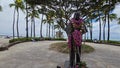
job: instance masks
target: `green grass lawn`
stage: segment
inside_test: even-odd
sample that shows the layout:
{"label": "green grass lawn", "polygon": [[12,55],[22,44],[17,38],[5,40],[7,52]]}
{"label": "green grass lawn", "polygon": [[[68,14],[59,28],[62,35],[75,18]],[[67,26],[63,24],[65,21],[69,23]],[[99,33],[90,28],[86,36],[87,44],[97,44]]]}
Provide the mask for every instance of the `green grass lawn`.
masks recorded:
{"label": "green grass lawn", "polygon": [[[55,43],[51,44],[50,49],[50,50],[54,50],[62,53],[69,53],[69,48],[67,42],[57,42],[59,43]],[[94,51],[94,48],[90,46],[83,44],[82,45],[82,51],[81,49],[82,53],[89,53]]]}

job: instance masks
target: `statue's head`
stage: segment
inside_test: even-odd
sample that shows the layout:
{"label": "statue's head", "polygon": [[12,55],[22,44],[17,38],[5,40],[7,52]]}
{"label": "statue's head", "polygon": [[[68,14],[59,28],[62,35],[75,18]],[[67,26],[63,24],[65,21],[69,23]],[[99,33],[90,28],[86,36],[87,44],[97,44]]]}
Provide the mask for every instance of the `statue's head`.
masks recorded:
{"label": "statue's head", "polygon": [[80,13],[76,12],[75,14],[74,12],[74,18],[77,20],[79,20],[80,16]]}

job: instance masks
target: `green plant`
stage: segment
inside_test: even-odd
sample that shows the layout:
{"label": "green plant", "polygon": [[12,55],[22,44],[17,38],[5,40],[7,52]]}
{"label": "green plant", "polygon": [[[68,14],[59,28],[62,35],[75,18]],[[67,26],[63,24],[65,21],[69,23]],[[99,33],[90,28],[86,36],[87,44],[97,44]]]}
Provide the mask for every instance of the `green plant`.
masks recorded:
{"label": "green plant", "polygon": [[32,38],[17,38],[9,40],[9,43],[17,42],[18,41],[22,42],[31,41]]}
{"label": "green plant", "polygon": [[83,61],[82,61],[76,65],[78,65],[78,68],[88,68],[85,62]]}
{"label": "green plant", "polygon": [[93,42],[93,40],[87,39],[87,40],[84,41],[88,42]]}

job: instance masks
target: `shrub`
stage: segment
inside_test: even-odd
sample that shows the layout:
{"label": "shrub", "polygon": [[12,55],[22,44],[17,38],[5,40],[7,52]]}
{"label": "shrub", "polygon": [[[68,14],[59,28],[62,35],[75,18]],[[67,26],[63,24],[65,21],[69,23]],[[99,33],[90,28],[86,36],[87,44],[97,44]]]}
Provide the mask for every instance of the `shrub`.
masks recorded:
{"label": "shrub", "polygon": [[87,40],[84,41],[88,42],[93,42],[93,40],[87,39]]}
{"label": "shrub", "polygon": [[38,37],[32,38],[31,37],[29,38],[23,37],[25,38],[17,38],[9,40],[9,43],[16,42],[17,41],[24,42],[36,40],[35,41],[48,40],[58,40],[65,41],[67,39],[61,38],[51,38],[45,37],[47,38],[42,38]]}
{"label": "shrub", "polygon": [[82,61],[78,64],[79,66],[79,68],[88,68],[86,64],[86,62]]}
{"label": "shrub", "polygon": [[18,41],[22,42],[31,41],[32,38],[17,38],[9,40],[9,43],[17,42]]}
{"label": "shrub", "polygon": [[108,40],[108,43],[113,44],[120,44],[120,41],[114,41],[110,40],[109,42]]}
{"label": "shrub", "polygon": [[44,40],[51,40],[51,38],[45,37]]}

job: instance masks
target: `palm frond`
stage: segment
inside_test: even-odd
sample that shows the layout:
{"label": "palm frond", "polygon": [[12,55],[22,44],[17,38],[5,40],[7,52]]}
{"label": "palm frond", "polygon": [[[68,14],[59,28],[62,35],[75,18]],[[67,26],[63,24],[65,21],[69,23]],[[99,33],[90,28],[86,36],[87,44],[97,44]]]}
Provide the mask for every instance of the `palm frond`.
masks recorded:
{"label": "palm frond", "polygon": [[110,14],[110,18],[111,22],[113,19],[117,19],[117,15],[115,14]]}
{"label": "palm frond", "polygon": [[9,4],[10,7],[16,6],[16,4]]}

